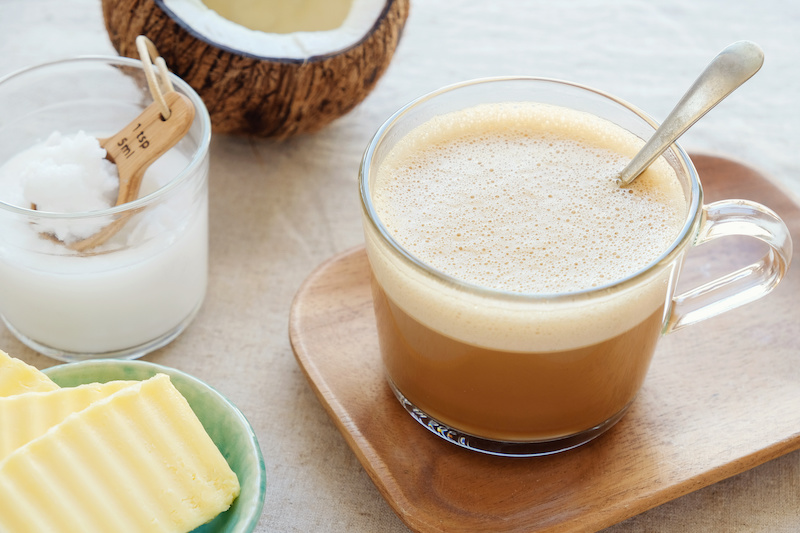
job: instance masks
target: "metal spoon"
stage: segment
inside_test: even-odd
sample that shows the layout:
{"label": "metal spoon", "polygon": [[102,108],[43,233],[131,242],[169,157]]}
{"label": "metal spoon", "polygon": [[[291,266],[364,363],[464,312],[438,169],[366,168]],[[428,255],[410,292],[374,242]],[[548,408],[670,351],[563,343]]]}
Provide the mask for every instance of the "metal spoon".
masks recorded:
{"label": "metal spoon", "polygon": [[759,46],[749,41],[738,41],[725,48],[712,60],[653,135],[619,175],[617,181],[620,187],[627,186],[637,177],[689,128],[710,110],[756,73],[761,68],[764,58],[763,52]]}

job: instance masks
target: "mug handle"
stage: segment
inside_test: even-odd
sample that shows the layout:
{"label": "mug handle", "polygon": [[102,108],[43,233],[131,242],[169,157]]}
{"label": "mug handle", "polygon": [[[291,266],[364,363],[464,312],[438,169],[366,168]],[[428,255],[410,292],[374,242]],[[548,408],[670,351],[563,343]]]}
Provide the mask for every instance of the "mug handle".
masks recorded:
{"label": "mug handle", "polygon": [[698,246],[724,236],[741,236],[752,237],[765,243],[770,248],[759,261],[678,295],[672,298],[672,309],[663,333],[668,333],[712,317],[754,301],[771,292],[784,276],[790,264],[792,255],[792,243],[790,233],[784,222],[771,210],[760,204],[746,200],[723,200],[704,206],[701,227],[692,246]]}

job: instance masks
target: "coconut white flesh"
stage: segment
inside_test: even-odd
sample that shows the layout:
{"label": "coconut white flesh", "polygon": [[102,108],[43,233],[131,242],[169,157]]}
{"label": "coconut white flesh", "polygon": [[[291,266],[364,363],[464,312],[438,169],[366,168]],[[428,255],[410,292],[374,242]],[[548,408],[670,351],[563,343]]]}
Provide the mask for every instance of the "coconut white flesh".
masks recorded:
{"label": "coconut white flesh", "polygon": [[[212,42],[227,48],[266,58],[305,59],[313,56],[330,54],[347,48],[359,42],[370,30],[378,19],[387,0],[297,0],[290,2],[283,0],[207,0],[207,4],[199,0],[164,0],[164,5],[195,32]],[[227,16],[234,20],[227,19],[209,6],[216,6]],[[337,24],[341,20],[341,24],[331,29],[323,29]],[[234,21],[246,21],[247,27]]]}

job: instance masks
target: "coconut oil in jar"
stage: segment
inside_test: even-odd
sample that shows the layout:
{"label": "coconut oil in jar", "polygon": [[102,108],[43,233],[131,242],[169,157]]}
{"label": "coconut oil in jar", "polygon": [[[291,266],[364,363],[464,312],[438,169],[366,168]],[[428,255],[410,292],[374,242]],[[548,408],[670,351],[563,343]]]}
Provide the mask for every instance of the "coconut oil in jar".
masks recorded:
{"label": "coconut oil in jar", "polygon": [[[117,58],[85,58],[52,63],[13,74],[0,81],[0,180],[0,315],[6,326],[24,343],[43,354],[66,361],[105,357],[136,358],[168,343],[187,327],[203,303],[207,281],[208,245],[208,146],[210,138],[209,117],[199,97],[177,78],[172,78],[176,89],[191,99],[197,113],[188,134],[146,171],[139,199],[121,206],[101,208],[33,210],[28,202],[36,196],[25,188],[19,169],[25,167],[26,149],[46,141],[56,130],[65,134],[82,130],[95,137],[107,137],[136,117],[151,101],[138,61]],[[127,217],[121,230],[100,246],[78,252],[67,246],[69,240],[95,231],[119,217]],[[59,198],[42,190],[41,181],[37,197]]]}

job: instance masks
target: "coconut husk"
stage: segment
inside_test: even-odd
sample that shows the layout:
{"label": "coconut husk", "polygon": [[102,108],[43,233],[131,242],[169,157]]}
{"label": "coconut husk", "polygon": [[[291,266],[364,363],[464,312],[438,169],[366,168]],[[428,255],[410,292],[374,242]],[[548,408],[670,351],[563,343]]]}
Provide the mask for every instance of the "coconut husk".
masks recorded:
{"label": "coconut husk", "polygon": [[123,56],[138,58],[135,40],[138,35],[144,35],[151,39],[173,72],[188,83],[201,97],[209,111],[213,131],[217,133],[247,134],[281,139],[300,134],[315,132],[352,109],[368,95],[387,68],[398,44],[409,10],[409,0],[388,0],[380,17],[361,41],[345,50],[304,60],[259,57],[224,47],[209,41],[179,20],[166,8],[161,0],[102,0],[103,17],[112,45]]}

